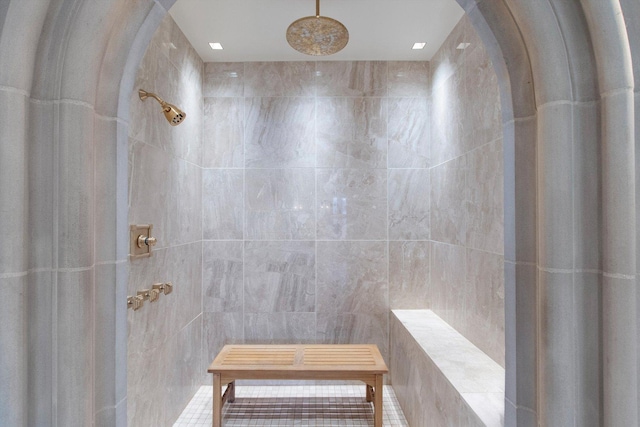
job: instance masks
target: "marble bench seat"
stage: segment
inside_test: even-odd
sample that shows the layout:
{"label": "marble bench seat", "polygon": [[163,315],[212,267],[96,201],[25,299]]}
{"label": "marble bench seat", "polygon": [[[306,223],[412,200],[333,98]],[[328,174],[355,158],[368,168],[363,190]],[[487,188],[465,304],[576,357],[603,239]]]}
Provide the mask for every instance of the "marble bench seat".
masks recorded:
{"label": "marble bench seat", "polygon": [[504,369],[443,320],[430,310],[393,310],[391,317],[391,351],[390,362],[391,382],[406,417],[411,426],[504,426],[504,395],[505,373]]}

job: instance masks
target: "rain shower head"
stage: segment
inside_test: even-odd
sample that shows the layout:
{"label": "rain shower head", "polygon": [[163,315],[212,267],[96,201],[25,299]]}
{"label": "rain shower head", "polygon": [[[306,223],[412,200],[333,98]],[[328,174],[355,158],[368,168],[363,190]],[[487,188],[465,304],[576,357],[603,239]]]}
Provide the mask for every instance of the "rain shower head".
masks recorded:
{"label": "rain shower head", "polygon": [[186,113],[185,113],[175,106],[164,101],[160,97],[153,93],[147,92],[141,89],[140,88],[139,93],[140,99],[144,101],[149,97],[156,99],[161,105],[164,114],[166,119],[172,126],[176,126],[182,122],[186,117]]}

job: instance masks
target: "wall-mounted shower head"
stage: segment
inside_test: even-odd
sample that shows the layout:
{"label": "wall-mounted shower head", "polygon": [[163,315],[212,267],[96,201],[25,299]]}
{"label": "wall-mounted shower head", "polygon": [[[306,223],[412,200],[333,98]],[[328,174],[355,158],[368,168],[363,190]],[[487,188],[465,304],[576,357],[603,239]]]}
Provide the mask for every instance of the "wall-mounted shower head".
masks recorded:
{"label": "wall-mounted shower head", "polygon": [[147,92],[141,89],[140,88],[139,93],[140,99],[144,101],[149,97],[151,97],[155,99],[161,104],[165,117],[169,122],[172,126],[176,126],[182,122],[186,117],[186,113],[185,113],[175,106],[164,101],[160,97],[153,93]]}

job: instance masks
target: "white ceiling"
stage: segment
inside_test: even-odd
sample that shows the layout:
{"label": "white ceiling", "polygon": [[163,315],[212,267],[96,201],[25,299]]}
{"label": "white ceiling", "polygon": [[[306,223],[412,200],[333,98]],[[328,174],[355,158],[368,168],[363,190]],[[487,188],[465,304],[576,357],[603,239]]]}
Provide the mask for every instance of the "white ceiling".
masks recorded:
{"label": "white ceiling", "polygon": [[[315,15],[315,0],[178,0],[169,12],[173,18],[205,62],[288,61],[321,59],[336,60],[430,60],[453,29],[464,13],[455,0],[320,0],[320,14],[339,20],[347,27],[350,35],[349,43],[343,51],[327,57],[315,57],[302,54],[289,47],[285,37],[286,29],[293,21],[304,16]],[[221,42],[225,50],[213,50],[209,47],[208,42]],[[427,42],[424,50],[411,50],[413,42]]]}

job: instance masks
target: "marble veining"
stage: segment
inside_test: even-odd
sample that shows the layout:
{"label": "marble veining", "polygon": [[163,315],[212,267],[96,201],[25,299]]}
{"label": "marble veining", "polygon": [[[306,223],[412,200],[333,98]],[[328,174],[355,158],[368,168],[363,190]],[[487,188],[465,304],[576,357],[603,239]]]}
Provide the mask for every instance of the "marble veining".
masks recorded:
{"label": "marble veining", "polygon": [[203,152],[202,167],[215,168],[239,168],[244,166],[244,102],[242,98],[204,98]]}
{"label": "marble veining", "polygon": [[309,167],[315,166],[315,145],[314,141],[315,121],[315,102],[313,97],[260,97],[256,98],[245,98],[245,167],[256,168],[276,168]]}
{"label": "marble veining", "polygon": [[430,226],[432,239],[437,241],[461,245],[466,244],[467,214],[468,205],[466,201],[469,190],[466,185],[466,175],[467,167],[465,158],[461,157],[430,169],[431,190]]}
{"label": "marble veining", "polygon": [[390,309],[424,309],[432,306],[433,288],[430,284],[430,264],[431,242],[425,241],[412,241],[406,242],[393,241],[389,243],[389,285]]}
{"label": "marble veining", "polygon": [[239,240],[244,237],[244,200],[243,195],[244,175],[242,170],[226,169],[203,169],[202,196],[202,207],[203,239],[230,239]]}
{"label": "marble veining", "polygon": [[317,98],[317,167],[379,168],[387,166],[387,101],[383,98],[349,98]]}
{"label": "marble veining", "polygon": [[427,169],[393,169],[388,171],[389,217],[388,221],[389,231],[389,240],[428,240],[430,236],[430,195],[428,191],[430,184],[430,175]]}
{"label": "marble veining", "polygon": [[355,239],[361,239],[374,240],[386,238],[387,216],[387,179],[385,170],[375,169],[328,169],[317,171],[317,222],[317,238],[322,239],[342,240]]}
{"label": "marble veining", "polygon": [[422,97],[424,98],[429,96],[430,67],[430,63],[426,61],[390,61],[388,64],[388,95],[391,97]]}
{"label": "marble veining", "polygon": [[250,97],[277,97],[303,96],[305,97],[314,96],[316,92],[314,84],[315,74],[315,63],[310,61],[299,61],[295,62],[249,62],[245,63],[245,96]]}
{"label": "marble veining", "polygon": [[266,240],[290,239],[297,240],[311,239],[315,237],[315,175],[313,169],[247,169],[245,177],[245,193],[246,235],[247,239]]}
{"label": "marble veining", "polygon": [[254,241],[245,243],[245,251],[244,308],[246,312],[255,313],[288,312],[314,312],[316,296],[316,259],[314,242],[308,241],[290,241],[266,242]]}
{"label": "marble veining", "polygon": [[203,245],[203,312],[243,312],[243,278],[244,272],[243,249],[243,241],[205,241]]}
{"label": "marble veining", "polygon": [[209,62],[205,64],[204,70],[203,93],[204,97],[244,97],[244,63]]}
{"label": "marble veining", "polygon": [[322,61],[316,63],[317,87],[317,96],[371,96],[378,97],[387,96],[388,92],[388,63],[381,61]]}
{"label": "marble veining", "polygon": [[388,168],[428,168],[431,164],[431,143],[429,113],[430,115],[428,98],[389,98],[388,105]]}

